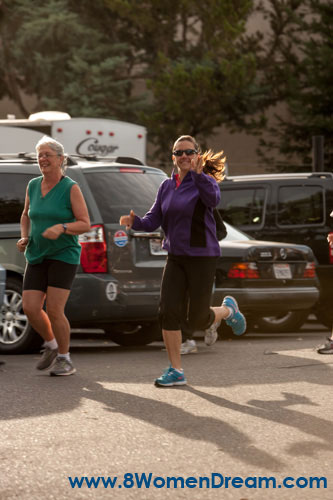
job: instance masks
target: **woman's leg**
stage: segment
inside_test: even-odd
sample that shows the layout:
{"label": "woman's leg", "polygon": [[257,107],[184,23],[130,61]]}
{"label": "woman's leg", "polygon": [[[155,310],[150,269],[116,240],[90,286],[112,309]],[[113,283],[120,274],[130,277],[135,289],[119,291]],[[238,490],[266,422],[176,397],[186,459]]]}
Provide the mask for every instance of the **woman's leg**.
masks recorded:
{"label": "woman's leg", "polygon": [[45,341],[52,341],[54,338],[52,327],[50,320],[47,314],[43,309],[44,302],[46,294],[42,291],[36,290],[24,290],[22,296],[22,301],[23,309],[28,318],[31,325],[41,336]]}
{"label": "woman's leg", "polygon": [[70,338],[70,325],[64,313],[65,306],[69,296],[70,290],[49,286],[47,290],[46,299],[46,306],[47,314],[51,324],[54,335],[58,344],[58,354],[66,354],[69,352]]}
{"label": "woman's leg", "polygon": [[206,330],[210,325],[220,323],[222,319],[226,319],[230,315],[230,311],[226,306],[214,307],[210,306],[216,270],[216,258],[206,257],[208,258],[188,259],[187,268],[189,286],[190,302],[189,313],[191,329]]}
{"label": "woman's leg", "polygon": [[206,330],[215,320],[215,314],[213,310],[210,306],[216,269],[216,258],[212,257],[201,257],[199,258],[193,257],[186,260],[186,269],[189,293],[189,323],[191,330]]}
{"label": "woman's leg", "polygon": [[181,330],[166,330],[162,329],[164,343],[167,350],[168,355],[171,366],[176,369],[181,370],[181,357],[180,350],[182,337]]}
{"label": "woman's leg", "polygon": [[222,305],[218,307],[211,307],[215,315],[215,319],[214,323],[219,323],[230,315],[230,311],[226,306]]}
{"label": "woman's leg", "polygon": [[171,366],[177,369],[181,369],[181,357],[180,350],[182,337],[181,336],[181,327],[182,313],[184,316],[184,306],[186,298],[186,276],[184,272],[181,259],[173,256],[168,256],[162,278],[161,293],[160,314],[162,326],[163,338]]}

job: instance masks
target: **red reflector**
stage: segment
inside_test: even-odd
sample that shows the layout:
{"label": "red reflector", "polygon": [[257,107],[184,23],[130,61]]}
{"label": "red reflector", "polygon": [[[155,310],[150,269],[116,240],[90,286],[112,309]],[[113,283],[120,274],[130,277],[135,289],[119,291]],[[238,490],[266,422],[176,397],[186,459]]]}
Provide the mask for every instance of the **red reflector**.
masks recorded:
{"label": "red reflector", "polygon": [[98,135],[103,135],[103,132],[102,131],[98,131]]}
{"label": "red reflector", "polygon": [[81,266],[84,272],[89,273],[106,273],[108,268],[107,263],[107,247],[105,238],[103,225],[95,225],[97,226],[92,226],[90,231],[79,236],[79,241],[81,245]]}
{"label": "red reflector", "polygon": [[138,134],[137,138],[138,137],[140,139],[144,136],[142,134]]}
{"label": "red reflector", "polygon": [[115,135],[114,132],[109,132],[109,136],[114,136]]}
{"label": "red reflector", "polygon": [[251,262],[249,263],[236,263],[229,269],[228,274],[228,278],[249,279],[256,279],[260,278],[258,269],[256,264]]}
{"label": "red reflector", "polygon": [[304,271],[303,277],[306,278],[315,278],[316,274],[315,268],[315,264],[314,262],[310,262],[308,263],[307,263],[305,268]]}
{"label": "red reflector", "polygon": [[136,168],[132,168],[120,167],[119,170],[119,172],[126,173],[143,173],[143,169]]}
{"label": "red reflector", "polygon": [[91,130],[86,130],[86,134],[89,135],[91,134]]}
{"label": "red reflector", "polygon": [[57,128],[57,132],[60,133],[64,130],[61,128]]}

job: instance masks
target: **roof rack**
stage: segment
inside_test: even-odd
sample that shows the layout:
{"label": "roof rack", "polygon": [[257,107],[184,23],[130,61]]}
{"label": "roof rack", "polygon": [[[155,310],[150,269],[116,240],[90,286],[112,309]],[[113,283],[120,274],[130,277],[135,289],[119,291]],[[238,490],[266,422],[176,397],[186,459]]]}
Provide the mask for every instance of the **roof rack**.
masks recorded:
{"label": "roof rack", "polygon": [[18,153],[0,153],[0,159],[14,159],[18,158],[21,159],[36,160],[36,153],[32,152],[20,152]]}
{"label": "roof rack", "polygon": [[292,173],[293,172],[283,173],[275,172],[277,173],[265,174],[249,174],[232,176],[228,176],[224,179],[232,181],[255,180],[253,181],[267,180],[277,178],[281,179],[286,178],[284,179],[293,178],[297,179],[306,178],[333,178],[333,172],[301,172],[303,173],[298,172]]}
{"label": "roof rack", "polygon": [[136,158],[132,157],[127,157],[119,156],[121,157],[117,157],[115,161],[117,162],[115,163],[127,163],[137,165],[144,165],[144,163],[140,160]]}
{"label": "roof rack", "polygon": [[333,177],[333,173],[331,172],[312,172],[310,176],[309,177],[330,178],[332,178]]}
{"label": "roof rack", "polygon": [[[145,165],[142,161],[137,158],[133,157],[120,156],[118,157],[104,157],[93,155],[68,154],[67,159],[67,165],[69,166],[78,165],[77,160],[83,159],[89,161],[106,161],[116,163],[128,164],[137,165]],[[20,152],[16,153],[0,153],[0,160],[12,159],[13,160],[17,159],[24,160],[37,161],[37,157],[35,152]]]}
{"label": "roof rack", "polygon": [[[78,160],[82,159],[90,161],[107,161],[117,163],[129,164],[138,165],[144,165],[144,163],[140,160],[134,157],[128,157],[124,156],[114,157],[116,156],[110,157],[104,157],[93,155],[70,154],[68,157],[68,162],[67,160],[68,165],[73,164],[71,165],[76,165]],[[72,163],[69,162],[74,162]]]}

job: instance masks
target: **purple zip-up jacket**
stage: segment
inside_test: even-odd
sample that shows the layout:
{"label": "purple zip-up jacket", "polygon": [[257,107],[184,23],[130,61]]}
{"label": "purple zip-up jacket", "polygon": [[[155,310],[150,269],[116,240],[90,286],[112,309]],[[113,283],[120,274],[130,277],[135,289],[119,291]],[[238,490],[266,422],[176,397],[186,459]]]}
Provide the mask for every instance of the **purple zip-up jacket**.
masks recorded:
{"label": "purple zip-up jacket", "polygon": [[170,253],[176,255],[199,256],[220,256],[220,249],[216,234],[216,226],[213,214],[213,208],[217,206],[220,200],[220,189],[214,178],[203,173],[199,174],[189,171],[177,189],[174,171],[171,178],[163,181],[159,188],[154,204],[142,219],[136,215],[132,229],[150,232],[161,226],[165,234],[162,247]]}

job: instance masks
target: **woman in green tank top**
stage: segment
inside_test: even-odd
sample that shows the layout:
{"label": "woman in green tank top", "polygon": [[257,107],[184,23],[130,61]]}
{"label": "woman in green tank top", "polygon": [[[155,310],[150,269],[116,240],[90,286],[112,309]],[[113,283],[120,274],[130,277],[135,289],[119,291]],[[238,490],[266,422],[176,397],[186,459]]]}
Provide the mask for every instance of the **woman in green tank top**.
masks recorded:
{"label": "woman in green tank top", "polygon": [[[70,333],[70,325],[64,313],[65,307],[80,259],[81,248],[78,239],[78,235],[90,230],[90,222],[87,207],[79,186],[71,179],[64,175],[66,161],[63,146],[57,141],[45,135],[36,145],[36,149],[41,176],[31,180],[27,187],[25,204],[21,219],[21,238],[17,243],[18,250],[25,253],[27,263],[23,283],[23,308],[32,326],[44,340],[44,349],[43,354],[37,365],[37,369],[42,370],[52,367],[50,375],[72,375],[75,371],[69,355]],[[42,308],[46,300],[46,311]]]}

